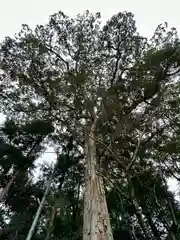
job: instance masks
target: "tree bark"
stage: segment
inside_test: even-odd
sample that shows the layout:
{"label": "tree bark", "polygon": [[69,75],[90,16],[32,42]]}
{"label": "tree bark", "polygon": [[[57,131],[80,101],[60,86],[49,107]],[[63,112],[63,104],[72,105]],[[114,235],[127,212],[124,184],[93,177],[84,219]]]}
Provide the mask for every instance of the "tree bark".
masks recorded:
{"label": "tree bark", "polygon": [[9,181],[4,188],[0,193],[0,202],[2,202],[5,196],[8,194],[9,190],[17,176],[19,172],[18,170],[17,172],[15,172]]}
{"label": "tree bark", "polygon": [[99,176],[96,171],[98,166],[97,164],[96,153],[95,130],[95,124],[93,124],[90,132],[89,136],[85,136],[85,153],[86,163],[85,178],[86,184],[84,200],[84,208],[83,231],[83,240],[113,240],[113,236],[107,206],[105,194],[102,177]]}

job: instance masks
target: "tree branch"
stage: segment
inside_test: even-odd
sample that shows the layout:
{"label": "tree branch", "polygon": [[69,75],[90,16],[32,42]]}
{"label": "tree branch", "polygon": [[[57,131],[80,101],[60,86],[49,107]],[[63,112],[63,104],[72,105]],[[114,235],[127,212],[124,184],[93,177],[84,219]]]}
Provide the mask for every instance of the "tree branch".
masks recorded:
{"label": "tree branch", "polygon": [[168,74],[166,74],[168,78],[169,77],[173,76],[180,72],[180,69],[176,70],[174,73]]}
{"label": "tree branch", "polygon": [[123,164],[115,154],[112,150],[111,148],[101,141],[95,138],[93,138],[90,134],[89,137],[97,142],[103,146],[111,153],[113,157],[119,164],[122,169],[125,170],[126,168]]}
{"label": "tree branch", "polygon": [[69,63],[62,58],[59,54],[52,49],[52,47],[47,47],[49,46],[45,45],[45,48],[49,51],[56,55],[56,57],[57,57],[63,62],[64,62],[67,68],[67,72],[68,71],[70,70],[69,65]]}
{"label": "tree branch", "polygon": [[142,133],[139,138],[137,146],[132,157],[130,164],[127,166],[126,171],[129,171],[133,164],[135,163],[138,151],[140,147],[141,141],[145,131],[145,127]]}

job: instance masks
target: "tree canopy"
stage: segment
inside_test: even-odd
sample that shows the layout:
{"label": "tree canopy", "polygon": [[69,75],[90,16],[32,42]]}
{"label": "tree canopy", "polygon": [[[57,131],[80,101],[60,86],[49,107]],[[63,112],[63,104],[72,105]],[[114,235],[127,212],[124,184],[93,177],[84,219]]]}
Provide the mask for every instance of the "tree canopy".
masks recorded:
{"label": "tree canopy", "polygon": [[180,42],[176,28],[169,29],[167,23],[159,25],[151,39],[147,39],[138,33],[133,14],[129,12],[121,12],[113,16],[102,26],[100,13],[93,14],[87,11],[72,19],[61,12],[51,15],[46,26],[38,25],[33,31],[28,25],[22,25],[21,31],[12,38],[8,37],[0,44],[0,73],[1,99],[0,110],[8,117],[1,128],[0,149],[0,182],[2,207],[0,211],[0,239],[25,239],[48,184],[53,168],[51,162],[42,166],[41,173],[36,182],[32,176],[35,163],[48,146],[52,146],[57,154],[50,190],[43,206],[41,214],[32,239],[61,240],[69,239],[80,240],[111,240],[116,239],[149,240],[180,239],[180,225],[179,202],[168,187],[168,178],[175,178],[179,183],[180,131],[179,113],[180,87],[179,81],[180,71]]}

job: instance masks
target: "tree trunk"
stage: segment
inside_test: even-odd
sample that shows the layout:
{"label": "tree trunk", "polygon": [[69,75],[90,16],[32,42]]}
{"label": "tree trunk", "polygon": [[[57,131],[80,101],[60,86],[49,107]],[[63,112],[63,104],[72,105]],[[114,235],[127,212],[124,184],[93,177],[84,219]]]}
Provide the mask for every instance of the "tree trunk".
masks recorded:
{"label": "tree trunk", "polygon": [[161,236],[160,233],[157,228],[155,224],[152,219],[151,213],[147,210],[146,209],[144,210],[143,208],[143,213],[145,216],[147,220],[152,232],[155,237],[156,240],[161,240]]}
{"label": "tree trunk", "polygon": [[96,171],[97,169],[96,148],[95,135],[95,126],[92,126],[90,133],[90,135],[85,137],[85,153],[86,163],[85,178],[86,184],[84,200],[84,208],[83,231],[83,240],[113,240],[113,238],[107,206],[105,194],[102,177],[98,176]]}
{"label": "tree trunk", "polygon": [[0,203],[4,198],[7,194],[8,194],[9,190],[17,176],[19,172],[18,170],[17,172],[14,173],[16,174],[13,174],[12,178],[11,178],[4,188],[0,193]]}
{"label": "tree trunk", "polygon": [[56,215],[56,206],[54,203],[54,206],[52,208],[51,216],[49,224],[49,226],[46,237],[46,240],[50,240],[51,238],[52,233],[53,229],[54,220]]}
{"label": "tree trunk", "polygon": [[137,217],[139,224],[147,240],[150,240],[151,238],[148,233],[147,226],[144,220],[142,215],[142,211],[135,197],[133,185],[130,190],[130,195],[135,211],[135,213]]}
{"label": "tree trunk", "polygon": [[26,239],[27,240],[31,240],[36,227],[39,219],[47,196],[48,196],[50,189],[54,174],[54,173],[56,166],[56,164],[54,168],[54,169],[47,184],[47,186],[42,199],[36,213],[33,221],[27,236]]}

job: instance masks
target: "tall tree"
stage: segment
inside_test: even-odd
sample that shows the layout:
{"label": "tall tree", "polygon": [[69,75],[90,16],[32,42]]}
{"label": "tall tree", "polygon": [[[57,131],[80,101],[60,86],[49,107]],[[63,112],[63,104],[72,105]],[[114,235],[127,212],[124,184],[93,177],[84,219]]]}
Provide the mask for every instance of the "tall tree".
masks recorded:
{"label": "tall tree", "polygon": [[[175,29],[168,31],[162,26],[158,27],[150,43],[137,33],[134,19],[132,14],[127,12],[115,15],[101,28],[99,12],[94,15],[87,12],[72,19],[60,12],[51,16],[48,24],[44,26],[37,26],[33,32],[28,26],[24,25],[21,32],[14,38],[6,38],[1,47],[1,79],[2,91],[1,96],[4,103],[1,107],[3,112],[12,117],[17,121],[24,121],[37,118],[52,121],[55,127],[55,132],[51,139],[55,142],[60,141],[64,142],[71,137],[76,144],[76,149],[85,155],[85,177],[83,239],[106,239],[111,240],[113,237],[106,200],[103,176],[111,177],[117,174],[131,186],[129,193],[137,219],[145,237],[150,239],[153,233],[146,229],[147,224],[144,218],[145,213],[153,232],[157,236],[156,231],[147,212],[143,212],[142,207],[139,202],[131,179],[140,171],[144,172],[152,166],[157,165],[160,173],[161,168],[155,156],[159,156],[157,147],[159,143],[161,150],[167,142],[172,140],[168,133],[176,125],[170,124],[172,112],[178,117],[179,112],[172,109],[167,109],[167,98],[172,80],[180,73],[180,64],[179,41]],[[177,85],[173,82],[173,93]],[[105,176],[104,169],[105,165],[108,169]]]}

